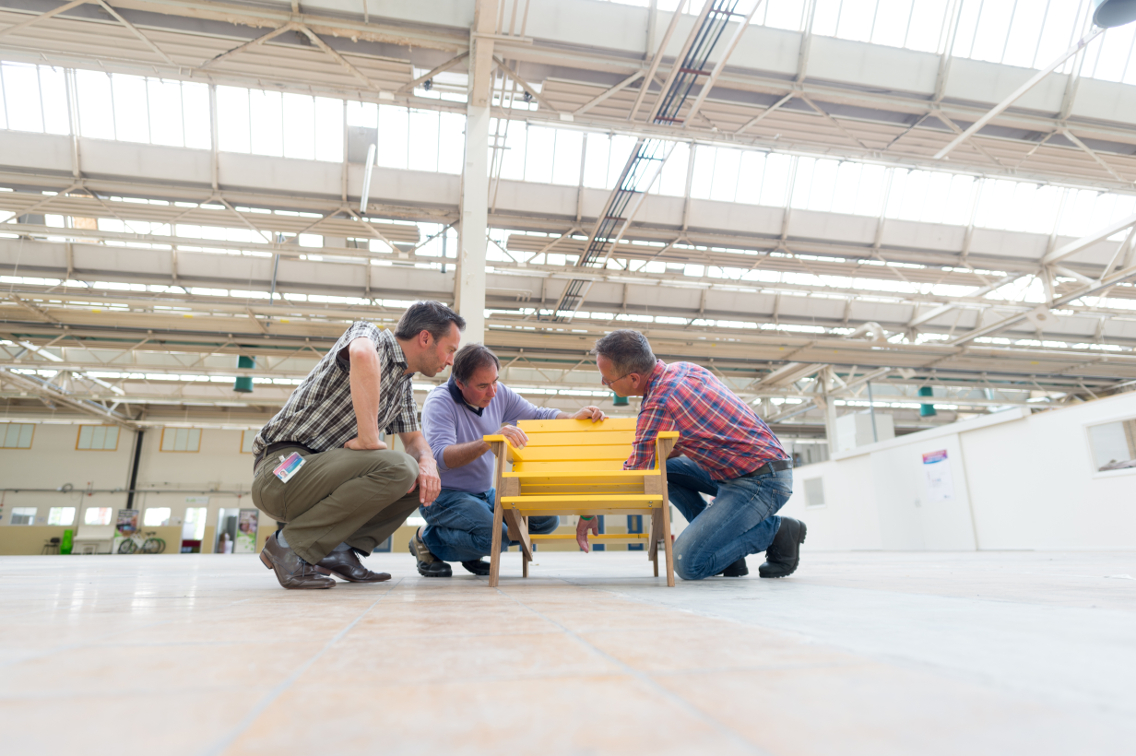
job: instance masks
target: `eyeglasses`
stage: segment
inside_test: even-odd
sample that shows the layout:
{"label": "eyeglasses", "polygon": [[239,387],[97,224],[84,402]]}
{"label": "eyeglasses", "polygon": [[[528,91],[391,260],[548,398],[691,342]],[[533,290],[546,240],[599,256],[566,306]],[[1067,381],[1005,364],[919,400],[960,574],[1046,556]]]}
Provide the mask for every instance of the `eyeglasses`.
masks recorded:
{"label": "eyeglasses", "polygon": [[626,377],[632,373],[629,373],[610,380],[602,377],[601,373],[601,384],[610,388],[614,383]]}

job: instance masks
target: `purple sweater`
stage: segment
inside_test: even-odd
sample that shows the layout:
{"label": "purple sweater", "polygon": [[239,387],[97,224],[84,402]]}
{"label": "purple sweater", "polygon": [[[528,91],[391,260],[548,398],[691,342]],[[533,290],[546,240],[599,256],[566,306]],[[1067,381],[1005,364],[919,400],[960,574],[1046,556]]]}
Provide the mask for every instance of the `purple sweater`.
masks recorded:
{"label": "purple sweater", "polygon": [[465,466],[454,468],[446,467],[443,452],[446,447],[481,439],[485,435],[495,434],[504,424],[515,424],[518,420],[539,419],[557,419],[559,410],[539,408],[524,399],[503,384],[498,384],[497,394],[480,416],[463,401],[455,401],[447,383],[432,389],[423,404],[422,423],[425,435],[437,464],[443,489],[454,489],[478,494],[488,492],[493,486],[494,455],[488,452]]}

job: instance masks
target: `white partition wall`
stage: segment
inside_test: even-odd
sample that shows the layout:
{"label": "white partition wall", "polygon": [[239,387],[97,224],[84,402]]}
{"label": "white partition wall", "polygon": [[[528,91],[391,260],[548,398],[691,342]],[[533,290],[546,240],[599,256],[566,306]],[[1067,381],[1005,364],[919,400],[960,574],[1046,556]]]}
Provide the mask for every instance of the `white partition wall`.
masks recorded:
{"label": "white partition wall", "polygon": [[809,527],[808,548],[820,550],[855,549],[877,550],[1136,549],[1136,468],[1101,471],[1090,450],[1090,427],[1136,418],[1136,394],[1130,393],[1070,407],[1031,415],[1028,409],[1018,408],[860,448],[795,470],[794,494],[782,513],[805,520]]}

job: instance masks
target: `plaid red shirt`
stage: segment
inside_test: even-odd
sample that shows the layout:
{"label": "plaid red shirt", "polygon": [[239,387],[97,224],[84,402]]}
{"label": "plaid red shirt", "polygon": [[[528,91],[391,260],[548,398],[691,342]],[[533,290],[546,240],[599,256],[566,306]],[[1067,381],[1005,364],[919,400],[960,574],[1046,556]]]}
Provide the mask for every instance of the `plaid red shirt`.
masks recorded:
{"label": "plaid red shirt", "polygon": [[709,371],[693,363],[681,362],[668,365],[660,359],[650,377],[638,417],[634,452],[624,465],[624,469],[647,469],[653,467],[655,443],[658,432],[676,430],[682,435],[675,447],[706,470],[712,479],[719,481],[730,480],[755,471],[768,461],[788,458],[778,440],[763,420]]}

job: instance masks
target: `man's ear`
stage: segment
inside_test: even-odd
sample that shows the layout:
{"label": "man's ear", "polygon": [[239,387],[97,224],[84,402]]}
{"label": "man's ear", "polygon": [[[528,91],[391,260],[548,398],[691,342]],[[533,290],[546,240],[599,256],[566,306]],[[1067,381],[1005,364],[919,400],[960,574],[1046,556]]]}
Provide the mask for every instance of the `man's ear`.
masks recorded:
{"label": "man's ear", "polygon": [[420,342],[423,348],[428,348],[430,345],[432,337],[429,331],[424,330],[420,332],[419,337]]}

